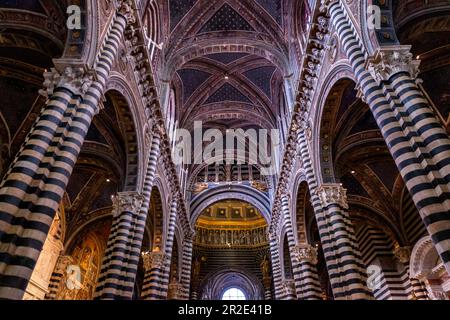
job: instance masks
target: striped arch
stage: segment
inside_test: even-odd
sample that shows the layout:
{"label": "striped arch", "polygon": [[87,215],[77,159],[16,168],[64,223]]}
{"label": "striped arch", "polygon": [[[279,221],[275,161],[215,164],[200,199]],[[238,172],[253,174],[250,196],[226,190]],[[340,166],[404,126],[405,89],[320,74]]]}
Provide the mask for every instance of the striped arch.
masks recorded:
{"label": "striped arch", "polygon": [[159,12],[159,7],[157,1],[150,1],[146,6],[146,10],[144,13],[142,21],[143,21],[143,26],[145,31],[145,35],[150,41],[149,56],[152,61],[157,55],[160,52],[158,48],[160,42],[163,37],[161,28],[162,24]]}
{"label": "striped arch", "polygon": [[316,104],[319,108],[315,108],[315,113],[312,122],[320,125],[313,126],[312,143],[312,158],[314,162],[317,182],[320,186],[323,182],[334,183],[335,180],[333,160],[331,152],[331,143],[332,135],[329,133],[332,128],[331,124],[339,106],[337,103],[332,101],[330,96],[333,90],[339,85],[346,82],[355,82],[354,74],[349,65],[345,62],[341,62],[335,65],[327,75],[320,91],[317,95],[319,97]]}
{"label": "striped arch", "polygon": [[309,192],[309,188],[307,180],[303,170],[300,170],[297,174],[294,180],[294,186],[292,191],[291,208],[292,208],[291,213],[292,225],[295,239],[298,244],[304,244],[308,243],[308,235],[306,223],[306,218],[305,214],[306,206],[306,197]]}
{"label": "striped arch", "polygon": [[[120,128],[124,135],[125,150],[127,158],[127,165],[125,174],[123,191],[137,191],[143,183],[144,172],[143,172],[145,160],[145,142],[142,134],[138,134],[138,132],[143,132],[144,125],[143,120],[145,116],[131,89],[122,75],[114,72],[109,79],[106,88],[106,94],[110,93],[117,98],[117,104],[115,105],[118,115],[121,120],[119,124]],[[108,110],[103,110],[107,112]]]}
{"label": "striped arch", "polygon": [[194,226],[199,216],[205,209],[214,204],[223,200],[229,200],[231,199],[244,201],[254,206],[262,215],[269,224],[270,222],[270,202],[266,195],[250,187],[242,185],[223,185],[202,193],[193,199],[190,206],[191,214],[190,221],[192,226]]}
{"label": "striped arch", "polygon": [[279,246],[279,251],[281,255],[280,263],[281,265],[282,275],[282,279],[287,280],[292,280],[293,278],[293,268],[290,253],[290,246],[288,238],[287,231],[285,227],[284,226],[280,235]]}
{"label": "striped arch", "polygon": [[152,240],[151,242],[152,246],[151,250],[162,250],[165,245],[166,234],[165,236],[166,225],[167,209],[168,211],[164,190],[162,186],[162,182],[159,177],[156,177],[154,185],[151,194],[150,204],[149,209],[147,220],[147,227],[151,222],[152,226]]}

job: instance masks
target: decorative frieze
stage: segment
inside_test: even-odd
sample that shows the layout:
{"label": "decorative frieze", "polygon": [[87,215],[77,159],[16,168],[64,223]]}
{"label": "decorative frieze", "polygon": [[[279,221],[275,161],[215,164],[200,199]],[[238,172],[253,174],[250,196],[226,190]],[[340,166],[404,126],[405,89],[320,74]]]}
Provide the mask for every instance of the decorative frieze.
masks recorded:
{"label": "decorative frieze", "polygon": [[[274,202],[272,209],[272,213],[271,230],[277,230],[280,222],[280,203],[278,199],[289,192],[289,186],[294,166],[299,160],[297,156],[298,144],[298,137],[301,132],[306,132],[310,131],[309,122],[309,114],[312,104],[312,99],[317,86],[317,80],[320,75],[323,63],[324,53],[327,49],[327,45],[329,29],[329,18],[316,10],[314,14],[314,21],[311,26],[309,33],[309,40],[303,60],[301,73],[298,84],[298,94],[292,115],[292,120],[286,144]],[[326,5],[330,5],[333,1],[324,1]]]}
{"label": "decorative frieze", "polygon": [[133,4],[134,0],[116,0],[117,13],[121,15],[126,19],[128,24],[133,24],[137,21],[134,15]]}

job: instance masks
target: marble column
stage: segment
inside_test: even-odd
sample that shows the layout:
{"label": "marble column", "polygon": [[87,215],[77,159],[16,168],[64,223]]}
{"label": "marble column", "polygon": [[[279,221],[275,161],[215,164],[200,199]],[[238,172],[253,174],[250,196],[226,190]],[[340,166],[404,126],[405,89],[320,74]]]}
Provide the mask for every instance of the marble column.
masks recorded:
{"label": "marble column", "polygon": [[[104,256],[100,275],[95,294],[95,299],[131,299],[134,288],[135,276],[140,257],[140,244],[136,240],[135,228],[137,224],[143,224],[139,211],[142,205],[143,197],[140,193],[134,192],[122,192],[113,197],[113,220],[109,238]],[[134,269],[129,267],[134,265]]]}
{"label": "marble column", "polygon": [[183,239],[182,260],[181,282],[183,285],[183,291],[180,299],[184,300],[188,300],[190,291],[191,281],[192,260],[193,256],[193,239],[194,235],[190,235],[192,236],[187,236]]}
{"label": "marble column", "polygon": [[302,300],[321,300],[322,291],[318,274],[316,264],[317,266],[317,249],[311,245],[305,244],[301,244],[296,246],[292,249],[293,253],[294,261],[299,264],[300,270],[300,279],[299,279],[301,291],[299,292],[297,291],[298,298]]}
{"label": "marble column", "polygon": [[[148,151],[148,155],[147,166],[144,181],[142,195],[135,193],[131,193],[128,195],[140,198],[140,206],[132,212],[124,214],[129,217],[127,221],[119,214],[114,217],[113,226],[118,225],[121,221],[128,223],[127,230],[123,231],[128,237],[122,239],[120,243],[114,244],[115,235],[112,233],[117,230],[113,228],[110,235],[109,242],[113,243],[112,248],[108,247],[101,270],[98,283],[95,294],[95,299],[132,299],[134,286],[142,245],[151,197],[151,193],[156,175],[157,163],[160,152],[160,131],[157,126],[153,126],[146,136]],[[108,282],[115,283],[118,277],[122,278],[123,283],[117,288],[108,288]],[[121,260],[117,260],[117,266],[110,263],[110,256],[118,256]]]}
{"label": "marble column", "polygon": [[328,270],[333,293],[335,299],[370,299],[371,296],[367,287],[367,276],[365,267],[361,260],[361,255],[359,251],[353,227],[348,212],[348,207],[346,194],[346,190],[339,184],[324,184],[318,188],[316,192],[322,207],[322,212],[316,218],[322,245]]}
{"label": "marble column", "polygon": [[167,280],[164,280],[164,274],[167,267],[170,266],[170,262],[164,252],[148,252],[142,254],[143,259],[144,263],[145,273],[143,285],[141,298],[147,300],[163,300],[167,298],[167,290],[164,290],[164,286]]}
{"label": "marble column", "polygon": [[450,138],[434,114],[431,107],[416,83],[419,63],[412,55],[409,47],[401,46],[380,47],[375,54],[367,59],[368,53],[343,1],[333,0],[322,0],[322,11],[330,16],[330,26],[336,30],[341,45],[353,69],[360,95],[369,106],[379,127],[391,154],[407,187],[448,273],[450,273],[450,211]]}
{"label": "marble column", "polygon": [[[67,185],[93,118],[99,111],[99,107],[112,66],[114,62],[127,25],[134,22],[134,11],[127,0],[118,0],[117,9],[104,40],[98,51],[96,62],[92,71],[86,68],[67,66],[59,72],[55,70],[45,74],[47,91],[43,92],[48,95],[48,100],[42,111],[0,186],[0,206],[2,211],[0,227],[0,299],[22,299],[56,212],[59,207]],[[42,175],[46,177],[45,181],[42,180]]]}
{"label": "marble column", "polygon": [[282,274],[280,256],[278,239],[276,234],[270,234],[269,237],[270,246],[271,260],[272,270],[272,274],[274,285],[274,299],[281,299],[284,293],[282,283]]}

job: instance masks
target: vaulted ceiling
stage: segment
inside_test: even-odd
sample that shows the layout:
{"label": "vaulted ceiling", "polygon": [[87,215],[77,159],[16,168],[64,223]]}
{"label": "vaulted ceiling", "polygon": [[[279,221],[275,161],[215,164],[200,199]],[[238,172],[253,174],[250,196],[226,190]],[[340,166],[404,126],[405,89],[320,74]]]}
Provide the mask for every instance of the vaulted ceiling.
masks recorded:
{"label": "vaulted ceiling", "polygon": [[283,0],[216,0],[210,1],[196,0],[169,0],[166,6],[161,6],[163,16],[166,21],[167,34],[164,45],[161,78],[169,78],[176,93],[177,119],[181,127],[190,129],[194,121],[203,121],[203,127],[223,129],[230,128],[276,128],[282,94],[283,77],[288,73],[288,51],[283,30]]}

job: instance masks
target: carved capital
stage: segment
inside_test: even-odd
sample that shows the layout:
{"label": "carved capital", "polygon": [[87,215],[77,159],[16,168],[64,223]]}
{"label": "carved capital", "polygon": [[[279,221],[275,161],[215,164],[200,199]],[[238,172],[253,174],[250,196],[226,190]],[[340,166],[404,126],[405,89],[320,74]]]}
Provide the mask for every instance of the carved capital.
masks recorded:
{"label": "carved capital", "polygon": [[294,280],[288,279],[287,279],[282,282],[282,286],[286,294],[287,295],[291,296],[294,295],[295,297],[296,293]]}
{"label": "carved capital", "polygon": [[395,258],[400,262],[404,264],[408,264],[410,260],[411,247],[396,247],[393,251]]}
{"label": "carved capital", "polygon": [[167,264],[168,260],[166,255],[162,252],[146,252],[142,254],[144,265],[144,267],[146,271],[150,271],[152,269],[163,269]]}
{"label": "carved capital", "polygon": [[117,9],[117,13],[125,18],[128,24],[133,24],[136,22],[136,18],[134,17],[133,2],[132,0],[117,0],[117,4],[116,5]]}
{"label": "carved capital", "polygon": [[113,199],[114,215],[115,217],[121,214],[121,212],[130,212],[137,213],[140,209],[143,201],[143,197],[140,193],[134,192],[122,192],[115,195]]}
{"label": "carved capital", "polygon": [[184,286],[180,283],[176,281],[169,283],[168,294],[168,298],[171,299],[178,299],[182,297],[183,296]]}
{"label": "carved capital", "polygon": [[44,82],[43,84],[44,88],[38,92],[43,96],[48,98],[53,95],[54,91],[57,87],[64,87],[70,90],[75,94],[84,95],[90,87],[94,79],[94,75],[91,71],[87,71],[80,67],[76,67],[66,66],[61,74],[54,67],[49,71],[44,73]]}
{"label": "carved capital", "polygon": [[298,245],[293,248],[292,251],[294,258],[298,263],[305,262],[309,262],[314,265],[318,264],[317,263],[317,248],[314,247],[306,244],[302,245]]}
{"label": "carved capital", "polygon": [[345,209],[349,208],[347,201],[347,196],[346,191],[348,191],[339,184],[324,184],[317,190],[317,194],[321,201],[323,206],[328,206],[334,204],[336,204]]}
{"label": "carved capital", "polygon": [[383,81],[388,81],[394,74],[401,72],[408,72],[415,79],[419,73],[420,60],[414,59],[413,54],[410,52],[411,46],[390,46],[378,49],[374,56],[369,58],[366,64],[367,69],[379,84]]}
{"label": "carved capital", "polygon": [[328,11],[332,5],[336,4],[340,1],[338,0],[321,0],[320,12],[328,12]]}

